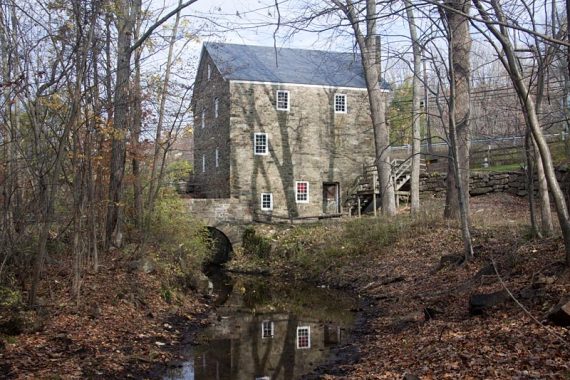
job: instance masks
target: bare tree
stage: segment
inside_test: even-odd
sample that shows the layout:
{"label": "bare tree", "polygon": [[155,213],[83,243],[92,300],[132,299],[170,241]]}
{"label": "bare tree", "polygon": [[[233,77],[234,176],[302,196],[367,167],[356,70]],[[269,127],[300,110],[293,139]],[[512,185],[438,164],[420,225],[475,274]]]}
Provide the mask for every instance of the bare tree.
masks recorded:
{"label": "bare tree", "polygon": [[[421,90],[421,77],[422,73],[421,60],[421,47],[418,35],[414,12],[412,5],[411,0],[404,0],[406,8],[407,18],[413,50],[413,75],[412,126],[412,158],[411,181],[411,210],[412,214],[420,212],[419,183],[421,158],[420,153],[421,138],[420,131],[420,105],[422,93]],[[427,83],[423,85],[427,86]]]}
{"label": "bare tree", "polygon": [[449,106],[449,139],[450,151],[446,201],[445,216],[450,217],[459,216],[464,245],[465,258],[469,260],[474,256],[469,223],[469,154],[470,132],[469,128],[470,120],[470,60],[471,38],[469,30],[469,19],[462,14],[469,14],[470,0],[454,0],[449,4],[451,8],[459,10],[460,14],[447,9],[442,14],[446,23],[447,35],[449,43],[449,77],[450,81]]}
{"label": "bare tree", "polygon": [[365,5],[366,16],[364,21],[365,33],[361,27],[362,22],[359,17],[360,11],[352,0],[347,0],[343,3],[339,0],[332,0],[336,7],[341,10],[351,25],[361,56],[367,87],[374,133],[376,154],[376,163],[381,194],[382,212],[387,215],[394,215],[396,211],[394,185],[392,181],[392,172],[389,154],[390,150],[389,127],[386,121],[386,105],[381,86],[381,76],[382,72],[380,56],[380,39],[377,33],[377,19],[376,4],[374,0],[366,0]]}
{"label": "bare tree", "polygon": [[[168,97],[170,84],[170,77],[173,64],[174,46],[177,39],[178,29],[180,21],[180,11],[176,15],[169,42],[165,74],[159,94],[159,104],[158,119],[155,137],[155,146],[149,183],[147,209],[153,210],[160,186],[161,176],[157,175],[163,170],[158,168],[164,165],[164,161],[161,161],[163,148],[163,131],[166,108],[166,102]],[[183,2],[180,0],[179,5]]]}
{"label": "bare tree", "polygon": [[106,230],[106,246],[112,245],[121,246],[123,237],[122,229],[123,217],[123,180],[125,171],[126,155],[126,140],[129,122],[132,110],[129,105],[131,77],[131,62],[133,52],[140,47],[158,27],[185,8],[196,2],[198,0],[190,0],[180,4],[175,8],[150,26],[136,41],[132,42],[132,37],[135,32],[136,20],[142,10],[140,1],[133,2],[126,0],[117,1],[118,10],[116,15],[118,36],[117,49],[117,57],[116,80],[114,98],[114,132],[112,136],[112,146],[110,166],[109,193]]}
{"label": "bare tree", "polygon": [[[449,41],[449,54],[452,58],[450,62],[450,88],[454,92],[449,94],[451,104],[449,112],[451,125],[452,117],[456,124],[454,129],[450,124],[449,129],[451,146],[455,140],[458,155],[453,154],[454,147],[450,148],[450,156],[447,183],[446,205],[444,214],[448,218],[457,218],[463,213],[469,215],[469,180],[470,116],[470,63],[471,37],[469,29],[469,19],[464,14],[469,14],[470,0],[455,0],[447,2],[448,8],[444,8],[443,13],[447,23],[447,30]],[[461,207],[466,208],[462,212]]]}
{"label": "bare tree", "polygon": [[[508,29],[508,20],[501,5],[497,0],[486,2],[479,0],[474,0],[478,13],[485,22],[486,29],[490,31],[495,40],[488,36],[488,41],[492,44],[509,74],[520,101],[528,125],[538,148],[538,152],[542,158],[542,165],[544,169],[545,177],[553,197],[557,212],[558,218],[565,244],[566,256],[566,263],[570,267],[570,218],[565,199],[555,174],[551,153],[541,128],[537,112],[536,103],[525,81]],[[486,8],[484,4],[490,5]]]}

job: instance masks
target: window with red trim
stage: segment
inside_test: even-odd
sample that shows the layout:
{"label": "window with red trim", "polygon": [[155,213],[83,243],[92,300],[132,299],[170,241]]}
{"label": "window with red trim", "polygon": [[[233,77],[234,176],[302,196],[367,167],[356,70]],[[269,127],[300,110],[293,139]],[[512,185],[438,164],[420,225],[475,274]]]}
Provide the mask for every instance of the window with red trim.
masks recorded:
{"label": "window with red trim", "polygon": [[309,183],[305,181],[297,181],[296,183],[296,187],[295,191],[296,195],[296,202],[299,203],[308,203],[309,201]]}
{"label": "window with red trim", "polygon": [[310,327],[308,326],[297,327],[297,349],[310,348]]}

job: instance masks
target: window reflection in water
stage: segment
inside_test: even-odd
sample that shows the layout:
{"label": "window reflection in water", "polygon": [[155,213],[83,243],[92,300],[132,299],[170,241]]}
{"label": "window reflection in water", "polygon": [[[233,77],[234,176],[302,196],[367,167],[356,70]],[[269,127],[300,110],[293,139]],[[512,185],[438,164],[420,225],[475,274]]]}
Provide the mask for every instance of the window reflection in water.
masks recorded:
{"label": "window reflection in water", "polygon": [[240,276],[231,278],[213,279],[215,292],[221,305],[217,307],[215,322],[199,335],[200,344],[187,350],[188,361],[183,366],[169,371],[165,379],[227,380],[256,379],[287,380],[297,378],[323,363],[335,353],[330,350],[345,342],[355,317],[349,310],[355,306],[354,298],[349,294],[300,284],[286,284],[271,282],[267,279]]}

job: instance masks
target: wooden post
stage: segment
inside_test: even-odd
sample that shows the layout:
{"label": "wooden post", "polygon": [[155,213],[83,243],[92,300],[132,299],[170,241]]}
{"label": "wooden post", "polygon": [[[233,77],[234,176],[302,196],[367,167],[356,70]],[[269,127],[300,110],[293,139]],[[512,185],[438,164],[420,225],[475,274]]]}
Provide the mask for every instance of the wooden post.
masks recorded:
{"label": "wooden post", "polygon": [[357,204],[358,210],[358,217],[361,217],[361,201],[359,195],[357,198],[358,202],[358,206]]}
{"label": "wooden post", "polygon": [[373,181],[372,185],[373,193],[373,205],[374,215],[376,218],[377,214],[377,202],[376,195],[377,179],[377,175],[374,171],[373,176]]}

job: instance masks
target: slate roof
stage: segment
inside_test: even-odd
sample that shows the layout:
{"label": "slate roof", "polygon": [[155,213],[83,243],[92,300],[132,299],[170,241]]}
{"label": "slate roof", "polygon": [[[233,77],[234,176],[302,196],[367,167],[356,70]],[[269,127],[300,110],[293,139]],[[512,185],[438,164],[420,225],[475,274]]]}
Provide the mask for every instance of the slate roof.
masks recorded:
{"label": "slate roof", "polygon": [[[263,82],[317,85],[341,87],[366,88],[363,69],[359,58],[355,54],[314,50],[286,48],[278,48],[276,56],[274,47],[206,42],[204,46],[218,69],[226,80],[239,80]],[[381,88],[389,90],[391,86],[383,80]]]}

